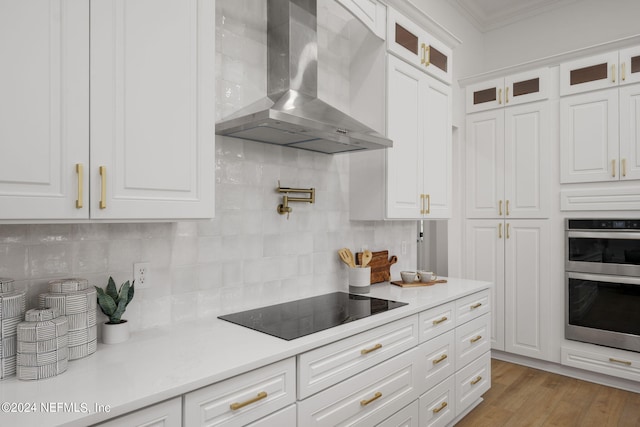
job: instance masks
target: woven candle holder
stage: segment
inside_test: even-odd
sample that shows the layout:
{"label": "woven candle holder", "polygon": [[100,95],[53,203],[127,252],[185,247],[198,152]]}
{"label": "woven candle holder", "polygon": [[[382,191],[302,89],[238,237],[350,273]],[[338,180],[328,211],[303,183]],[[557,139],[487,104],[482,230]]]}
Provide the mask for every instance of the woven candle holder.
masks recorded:
{"label": "woven candle holder", "polygon": [[88,280],[75,278],[71,279],[64,279],[50,282],[50,293],[39,294],[39,304],[40,308],[49,307],[55,307],[61,315],[66,316],[68,323],[68,336],[69,360],[74,360],[85,357],[95,352],[97,348],[97,328],[96,321],[97,293],[94,287],[88,288]]}
{"label": "woven candle holder", "polygon": [[24,318],[26,303],[25,292],[14,290],[13,283],[11,279],[0,278],[0,380],[16,374],[17,335],[17,326]]}
{"label": "woven candle holder", "polygon": [[56,308],[30,309],[25,314],[25,320],[17,325],[17,353],[16,374],[20,380],[35,380],[53,377],[66,371],[68,359],[68,323],[66,317],[61,315]]}

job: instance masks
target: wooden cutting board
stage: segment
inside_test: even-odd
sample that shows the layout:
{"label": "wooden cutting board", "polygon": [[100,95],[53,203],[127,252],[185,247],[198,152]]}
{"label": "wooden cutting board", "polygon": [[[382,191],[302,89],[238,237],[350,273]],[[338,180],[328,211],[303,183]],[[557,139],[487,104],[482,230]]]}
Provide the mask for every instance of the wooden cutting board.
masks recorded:
{"label": "wooden cutting board", "polygon": [[[390,272],[390,266],[397,262],[397,257],[393,256],[389,257],[388,250],[384,250],[386,251],[372,252],[372,261],[367,265],[371,267],[371,284],[389,281],[391,277]],[[362,253],[358,252],[356,255],[356,264],[361,266],[362,258]]]}
{"label": "wooden cutting board", "polygon": [[447,283],[447,280],[442,279],[440,280],[436,280],[428,282],[420,282],[406,283],[401,280],[399,281],[391,281],[390,283],[397,286],[404,287],[418,287],[431,286],[438,283]]}

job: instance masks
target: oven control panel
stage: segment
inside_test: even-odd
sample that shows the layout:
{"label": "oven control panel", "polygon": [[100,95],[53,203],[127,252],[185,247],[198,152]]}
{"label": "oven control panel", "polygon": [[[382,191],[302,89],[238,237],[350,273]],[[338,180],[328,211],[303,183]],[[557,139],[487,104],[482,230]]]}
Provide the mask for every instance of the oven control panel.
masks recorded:
{"label": "oven control panel", "polygon": [[640,219],[567,219],[567,230],[576,230],[580,229],[584,230],[603,229],[640,230]]}

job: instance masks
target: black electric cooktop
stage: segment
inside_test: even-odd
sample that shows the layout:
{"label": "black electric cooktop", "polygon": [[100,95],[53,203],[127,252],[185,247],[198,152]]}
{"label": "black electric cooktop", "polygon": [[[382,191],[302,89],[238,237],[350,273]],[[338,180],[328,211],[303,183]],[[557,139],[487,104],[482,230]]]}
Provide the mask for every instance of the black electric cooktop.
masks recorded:
{"label": "black electric cooktop", "polygon": [[296,339],[307,335],[407,305],[406,303],[341,292],[332,293],[231,314],[220,316],[218,318],[286,340]]}

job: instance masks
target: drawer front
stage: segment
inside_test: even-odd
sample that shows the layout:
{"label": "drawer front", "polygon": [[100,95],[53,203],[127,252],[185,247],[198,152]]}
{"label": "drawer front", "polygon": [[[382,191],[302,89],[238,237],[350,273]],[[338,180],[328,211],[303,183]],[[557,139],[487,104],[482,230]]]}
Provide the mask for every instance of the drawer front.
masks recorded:
{"label": "drawer front", "polygon": [[590,349],[591,344],[575,343],[571,345],[566,345],[561,347],[561,363],[564,365],[578,368],[635,381],[640,381],[640,359],[639,355],[616,349],[597,346],[591,347],[595,350]]}
{"label": "drawer front", "polygon": [[426,393],[421,396],[419,400],[420,419],[422,427],[438,427],[448,425],[456,416],[455,376],[452,375],[443,381]]}
{"label": "drawer front", "polygon": [[420,313],[419,315],[420,343],[425,342],[437,336],[454,328],[455,324],[455,302],[451,302],[430,309]]}
{"label": "drawer front", "polygon": [[379,424],[376,425],[376,427],[419,427],[419,403],[416,399],[415,401]]}
{"label": "drawer front", "polygon": [[168,401],[156,404],[122,416],[98,425],[95,427],[119,427],[123,426],[138,427],[182,427],[182,404],[180,396]]}
{"label": "drawer front", "polygon": [[489,291],[485,290],[460,299],[456,301],[456,325],[460,325],[484,314],[489,313],[491,308],[490,305]]}
{"label": "drawer front", "polygon": [[298,426],[335,426],[339,425],[360,426],[371,426],[384,420],[410,403],[418,397],[417,386],[419,379],[417,364],[419,363],[417,349],[413,348],[372,368],[298,403]]}
{"label": "drawer front", "polygon": [[456,390],[456,416],[460,415],[487,391],[491,388],[491,363],[490,352],[489,351],[467,366],[460,370],[455,374]]}
{"label": "drawer front", "polygon": [[418,344],[418,316],[414,315],[319,348],[309,351],[298,356],[298,399],[304,399],[341,381],[348,377],[363,371]]}
{"label": "drawer front", "polygon": [[421,374],[423,382],[421,392],[427,391],[435,384],[439,383],[454,373],[456,364],[455,361],[455,335],[454,331],[450,331],[445,334],[439,336],[427,342],[422,344],[418,347],[421,357],[425,359],[425,363],[421,365],[424,370]]}
{"label": "drawer front", "polygon": [[455,330],[456,354],[456,367],[459,369],[471,362],[490,349],[491,345],[490,322],[490,315],[485,313],[482,317],[475,319],[460,326]]}
{"label": "drawer front", "polygon": [[186,394],[184,400],[184,420],[186,426],[214,426],[230,424],[237,425],[245,425],[295,402],[295,359],[291,358],[255,370]]}
{"label": "drawer front", "polygon": [[246,427],[277,427],[296,426],[297,413],[295,404],[293,404],[283,409],[265,417],[261,418],[257,421],[247,425]]}

